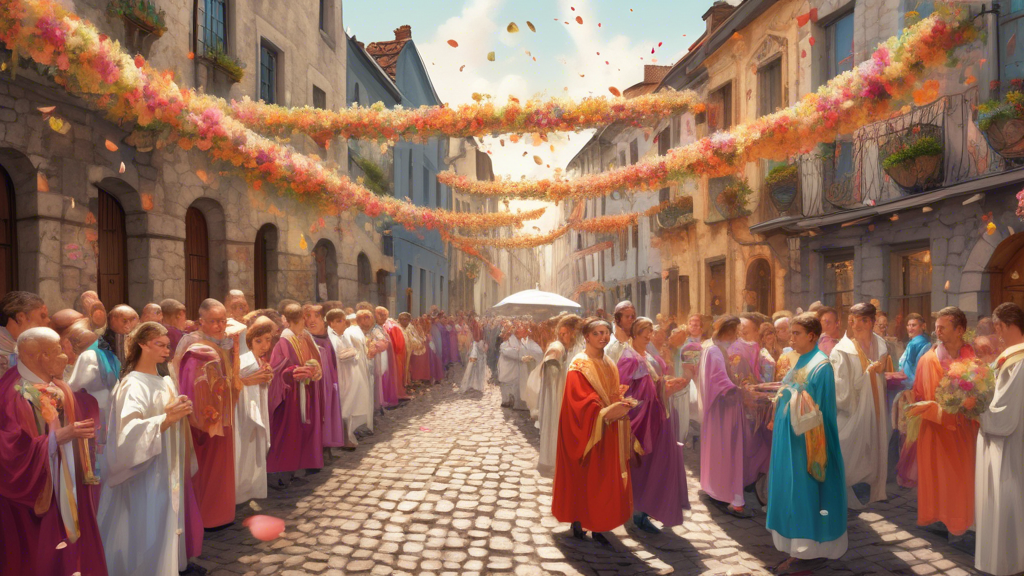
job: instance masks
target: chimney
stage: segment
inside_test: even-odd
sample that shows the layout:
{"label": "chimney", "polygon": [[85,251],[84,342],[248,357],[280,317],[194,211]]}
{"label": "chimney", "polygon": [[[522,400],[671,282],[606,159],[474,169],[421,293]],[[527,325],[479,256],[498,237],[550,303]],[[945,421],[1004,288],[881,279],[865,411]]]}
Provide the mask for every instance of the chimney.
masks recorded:
{"label": "chimney", "polygon": [[708,37],[732,14],[736,7],[723,0],[716,0],[710,9],[704,13],[703,18],[706,23],[706,33]]}
{"label": "chimney", "polygon": [[395,36],[395,41],[407,41],[411,40],[411,25],[403,25],[398,28],[394,30]]}

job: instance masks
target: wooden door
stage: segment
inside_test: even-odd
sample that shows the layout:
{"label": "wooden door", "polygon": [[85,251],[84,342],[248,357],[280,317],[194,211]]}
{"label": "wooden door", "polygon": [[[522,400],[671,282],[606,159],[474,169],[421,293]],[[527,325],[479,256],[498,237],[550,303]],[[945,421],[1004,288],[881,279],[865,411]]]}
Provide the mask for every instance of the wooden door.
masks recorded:
{"label": "wooden door", "polygon": [[746,278],[746,299],[744,305],[744,312],[758,312],[770,316],[773,312],[773,284],[770,265],[765,259],[759,258],[753,261],[748,268]]}
{"label": "wooden door", "polygon": [[257,309],[263,309],[267,308],[268,300],[268,272],[267,268],[268,260],[268,253],[270,249],[268,236],[270,236],[273,230],[273,225],[268,224],[263,226],[258,230],[254,246],[254,302]]}
{"label": "wooden door", "polygon": [[0,169],[0,298],[9,291],[18,290],[17,273],[17,244],[14,189],[6,172]]}
{"label": "wooden door", "polygon": [[127,303],[127,242],[125,214],[119,202],[109,193],[101,189],[98,192],[98,291],[100,299],[108,311],[117,305]]}
{"label": "wooden door", "polygon": [[194,207],[189,207],[186,213],[186,238],[185,242],[186,286],[186,307],[188,318],[193,319],[198,318],[198,309],[201,303],[209,297],[209,253],[208,232],[205,218],[200,210]]}

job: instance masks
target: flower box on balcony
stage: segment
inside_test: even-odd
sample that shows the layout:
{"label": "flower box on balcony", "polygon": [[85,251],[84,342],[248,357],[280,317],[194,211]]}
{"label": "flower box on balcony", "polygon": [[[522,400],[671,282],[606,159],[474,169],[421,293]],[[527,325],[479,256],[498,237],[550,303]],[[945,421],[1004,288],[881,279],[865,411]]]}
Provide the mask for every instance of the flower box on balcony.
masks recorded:
{"label": "flower box on balcony", "polygon": [[798,193],[799,175],[798,165],[792,164],[783,164],[773,168],[765,178],[765,191],[776,207],[780,212],[784,212],[791,207]]}
{"label": "flower box on balcony", "polygon": [[987,124],[985,134],[990,145],[995,151],[1005,158],[1024,158],[1024,119],[1004,117],[1000,117]]}
{"label": "flower box on balcony", "polygon": [[728,184],[717,194],[713,196],[712,201],[715,207],[723,218],[727,220],[749,215],[750,211],[748,205],[749,198],[753,193],[746,181],[738,179]]}
{"label": "flower box on balcony", "polygon": [[944,147],[940,141],[930,136],[925,136],[908,145],[903,145],[883,160],[882,167],[895,183],[910,192],[921,192],[941,185],[943,180],[943,157]]}
{"label": "flower box on balcony", "polygon": [[143,33],[159,37],[167,31],[167,27],[164,21],[165,12],[157,8],[155,4],[148,0],[112,0],[108,5],[108,14],[121,17],[125,22],[127,26],[133,26]]}
{"label": "flower box on balcony", "polygon": [[[1009,82],[1010,87],[1002,98],[990,100],[982,103],[977,106],[979,129],[984,132],[991,147],[1005,159],[1024,158],[1024,80],[1017,78]],[[1000,83],[993,83],[993,88],[998,89]]]}
{"label": "flower box on balcony", "polygon": [[229,55],[222,49],[217,46],[212,48],[207,48],[202,57],[206,61],[216,69],[225,75],[231,82],[236,83],[240,82],[243,78],[245,73],[245,64],[241,62],[237,59]]}

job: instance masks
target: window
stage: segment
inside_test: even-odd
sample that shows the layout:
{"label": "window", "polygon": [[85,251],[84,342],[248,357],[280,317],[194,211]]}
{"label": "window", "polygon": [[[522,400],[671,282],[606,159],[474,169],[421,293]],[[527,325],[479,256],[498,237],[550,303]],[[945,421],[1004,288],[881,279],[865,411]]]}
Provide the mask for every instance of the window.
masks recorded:
{"label": "window", "polygon": [[619,150],[619,166],[621,167],[626,165],[626,154],[625,150],[621,150],[620,152]]}
{"label": "window", "polygon": [[423,314],[427,312],[427,301],[426,299],[428,287],[427,281],[426,270],[421,268],[419,271],[420,280],[419,309],[418,314]]}
{"label": "window", "polygon": [[199,20],[201,27],[201,53],[207,54],[212,51],[227,52],[226,13],[226,0],[204,0],[200,3],[202,10]]}
{"label": "window", "polygon": [[[429,175],[428,169],[424,166],[422,169],[422,201],[424,206],[430,205],[429,188],[430,188]],[[436,198],[433,206],[437,207],[436,206]]]}
{"label": "window", "polygon": [[260,51],[260,97],[264,102],[272,104],[277,103],[277,91],[278,54],[274,49],[265,44],[261,44]]}
{"label": "window", "polygon": [[357,257],[357,270],[358,292],[358,297],[360,301],[370,301],[370,288],[372,280],[372,270],[370,262],[367,256],[361,252]]}
{"label": "window", "polygon": [[826,27],[827,55],[828,68],[826,81],[854,68],[854,13],[851,11]]}
{"label": "window", "polygon": [[891,293],[889,310],[890,318],[893,318],[897,327],[905,322],[901,320],[911,313],[919,313],[928,320],[931,314],[932,267],[930,250],[926,247],[921,247],[892,253],[890,271]]}
{"label": "window", "polygon": [[[669,152],[671,141],[671,127],[667,127],[657,136],[658,152],[659,156],[663,157]],[[659,190],[659,202],[667,202],[670,198],[670,187],[666,187]]]}
{"label": "window", "polygon": [[732,102],[731,83],[728,83],[710,94],[707,110],[707,117],[709,133],[727,129],[732,126]]}
{"label": "window", "polygon": [[389,274],[386,270],[378,270],[376,275],[377,285],[377,291],[378,305],[383,306],[389,306],[388,300],[389,296],[388,292]]}
{"label": "window", "polygon": [[626,260],[626,253],[628,249],[628,238],[627,234],[625,230],[621,230],[619,233],[620,255],[620,261]]}
{"label": "window", "polygon": [[314,85],[312,89],[312,93],[313,107],[320,109],[327,109],[327,96],[325,91]]}
{"label": "window", "polygon": [[258,231],[254,245],[254,302],[257,309],[266,308],[269,301],[269,279],[271,266],[277,263],[273,262],[278,239],[277,226],[268,223],[263,225]]}
{"label": "window", "polygon": [[781,58],[778,58],[760,69],[758,72],[758,116],[763,116],[774,112],[782,107],[782,77]]}
{"label": "window", "polygon": [[194,319],[198,317],[198,311],[200,303],[210,296],[210,275],[208,231],[205,216],[198,208],[191,206],[186,211],[185,249],[186,263],[186,306],[188,318]]}
{"label": "window", "polygon": [[319,0],[319,29],[326,32],[327,6],[327,0]]}
{"label": "window", "polygon": [[707,277],[708,279],[706,297],[708,303],[709,311],[712,316],[717,316],[725,313],[726,309],[726,276],[725,261],[721,260],[707,264]]}
{"label": "window", "polygon": [[827,254],[824,258],[823,296],[823,304],[835,308],[839,313],[840,325],[846,322],[849,309],[854,304],[854,253],[849,251]]}
{"label": "window", "polygon": [[0,296],[18,289],[17,242],[15,208],[15,196],[13,186],[6,171],[0,168]]}
{"label": "window", "polygon": [[632,227],[632,238],[633,248],[638,250],[639,244],[639,228],[638,224]]}
{"label": "window", "polygon": [[603,282],[605,278],[605,264],[604,251],[602,250],[598,255],[599,268],[598,275],[598,281]]}
{"label": "window", "polygon": [[360,84],[356,81],[349,101],[349,105],[356,104],[361,104],[360,96],[361,90]]}
{"label": "window", "polygon": [[630,142],[629,149],[629,155],[630,165],[633,165],[637,163],[639,159],[638,148],[638,139],[634,139],[634,140]]}
{"label": "window", "polygon": [[119,304],[127,303],[127,242],[125,213],[119,202],[108,192],[98,189],[98,242],[99,252],[97,260],[98,268],[98,292],[100,299],[108,310]]}
{"label": "window", "polygon": [[1011,44],[1008,40],[1015,37],[1018,41],[1024,37],[1024,0],[1001,1],[1001,12],[999,16],[999,61],[1001,68],[1001,76],[1004,88],[1011,79],[1024,77],[1024,60],[1015,55],[1016,51],[1016,41]]}

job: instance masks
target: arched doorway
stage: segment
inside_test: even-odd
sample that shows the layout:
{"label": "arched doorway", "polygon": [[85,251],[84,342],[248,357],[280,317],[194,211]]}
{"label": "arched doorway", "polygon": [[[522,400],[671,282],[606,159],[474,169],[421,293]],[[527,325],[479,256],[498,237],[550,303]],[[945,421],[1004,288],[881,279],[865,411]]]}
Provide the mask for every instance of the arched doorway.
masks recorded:
{"label": "arched doorway", "polygon": [[1013,302],[1024,307],[1024,232],[1013,235],[1005,239],[997,246],[993,252],[986,270],[989,274],[990,282],[991,305],[992,309],[1004,302]]}
{"label": "arched doorway", "polygon": [[766,315],[772,315],[773,291],[773,284],[770,264],[763,258],[757,258],[750,263],[747,270],[744,295],[744,312],[759,312]]}
{"label": "arched doorway", "polygon": [[9,175],[6,171],[0,168],[0,296],[18,289],[17,273],[17,243],[14,188]]}
{"label": "arched doorway", "polygon": [[372,271],[371,265],[369,260],[365,253],[360,253],[357,258],[358,299],[362,302],[366,302],[370,301],[371,295]]}
{"label": "arched doorway", "polygon": [[127,286],[127,239],[125,213],[121,205],[113,195],[102,189],[98,189],[98,277],[98,295],[107,310],[128,301]]}
{"label": "arched doorway", "polygon": [[269,288],[270,284],[269,279],[272,269],[276,269],[276,253],[278,241],[278,231],[276,225],[268,223],[263,225],[257,232],[254,248],[254,301],[257,309],[267,308],[270,301]]}
{"label": "arched doorway", "polygon": [[203,213],[194,206],[190,206],[186,212],[185,265],[186,269],[186,309],[188,317],[192,319],[197,318],[199,305],[210,296],[210,274],[209,237],[206,219]]}
{"label": "arched doorway", "polygon": [[338,279],[336,250],[333,242],[327,239],[321,239],[316,244],[312,253],[314,261],[315,275],[315,301],[322,302],[338,299]]}

